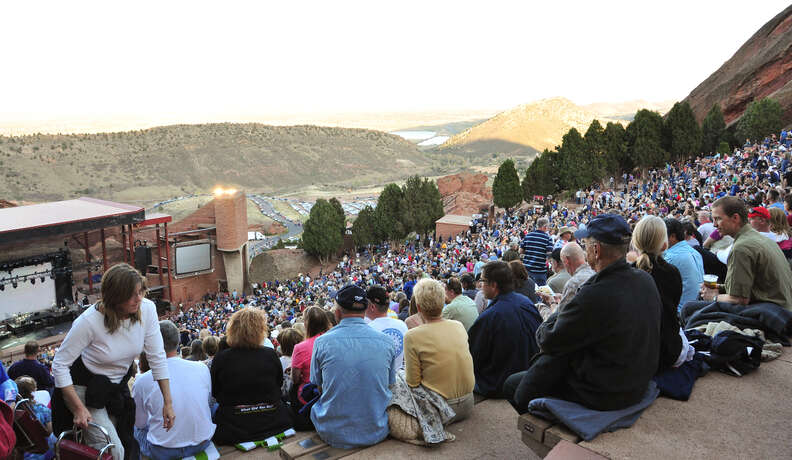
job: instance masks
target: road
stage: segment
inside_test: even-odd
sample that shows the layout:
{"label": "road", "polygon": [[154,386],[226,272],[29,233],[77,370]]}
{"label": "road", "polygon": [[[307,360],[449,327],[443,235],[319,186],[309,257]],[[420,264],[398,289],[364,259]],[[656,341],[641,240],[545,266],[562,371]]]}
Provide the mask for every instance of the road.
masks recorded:
{"label": "road", "polygon": [[292,221],[276,211],[272,206],[268,199],[258,195],[248,194],[247,198],[251,199],[259,208],[262,214],[284,225],[287,229],[287,233],[268,237],[263,240],[250,241],[248,254],[251,259],[256,255],[273,246],[281,239],[288,243],[289,238],[299,237],[303,230],[302,223]]}

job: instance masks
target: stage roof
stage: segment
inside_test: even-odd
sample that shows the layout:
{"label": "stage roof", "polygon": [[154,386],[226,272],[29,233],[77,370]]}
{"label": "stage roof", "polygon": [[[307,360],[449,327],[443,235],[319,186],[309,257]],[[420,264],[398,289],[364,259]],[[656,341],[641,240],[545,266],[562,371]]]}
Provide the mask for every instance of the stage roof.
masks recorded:
{"label": "stage roof", "polygon": [[0,245],[47,237],[77,233],[99,229],[143,222],[145,218],[145,211],[142,207],[85,197],[77,199],[0,209]]}

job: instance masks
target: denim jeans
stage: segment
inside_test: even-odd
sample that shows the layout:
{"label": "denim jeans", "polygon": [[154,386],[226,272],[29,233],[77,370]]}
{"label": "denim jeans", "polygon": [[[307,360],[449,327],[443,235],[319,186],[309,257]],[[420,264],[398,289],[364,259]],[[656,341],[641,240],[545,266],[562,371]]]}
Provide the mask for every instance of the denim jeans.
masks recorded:
{"label": "denim jeans", "polygon": [[177,448],[169,448],[155,445],[149,442],[147,438],[147,428],[142,428],[134,427],[134,435],[140,447],[141,454],[153,460],[178,460],[187,457],[193,456],[207,449],[211,443],[211,438],[194,446],[188,446]]}

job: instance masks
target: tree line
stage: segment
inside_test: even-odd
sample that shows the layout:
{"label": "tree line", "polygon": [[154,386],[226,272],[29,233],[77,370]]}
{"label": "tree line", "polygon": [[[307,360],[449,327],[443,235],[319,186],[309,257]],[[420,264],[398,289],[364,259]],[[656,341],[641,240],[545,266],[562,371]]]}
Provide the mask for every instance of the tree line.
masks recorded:
{"label": "tree line", "polygon": [[[442,198],[434,181],[414,175],[409,178],[403,186],[392,183],[388,184],[380,194],[375,209],[368,205],[361,210],[352,225],[352,236],[357,246],[364,246],[385,241],[399,241],[412,232],[423,234],[433,231],[436,220],[444,216]],[[301,246],[309,253],[317,257],[323,265],[341,248],[347,227],[346,218],[341,203],[335,197],[329,200],[317,199],[304,225]]]}
{"label": "tree line", "polygon": [[727,129],[720,106],[715,104],[699,126],[688,102],[677,102],[663,119],[659,113],[645,109],[639,110],[626,128],[617,123],[610,122],[603,128],[598,120],[593,120],[584,134],[572,127],[563,137],[561,144],[553,150],[545,149],[528,167],[521,183],[511,160],[504,161],[493,184],[493,196],[496,206],[510,208],[536,195],[550,195],[560,191],[586,188],[610,175],[616,175],[639,168],[661,167],[668,163],[704,154],[727,153],[746,139],[761,141],[764,137],[780,132],[782,125],[782,108],[778,102],[768,97],[750,104],[736,126]]}

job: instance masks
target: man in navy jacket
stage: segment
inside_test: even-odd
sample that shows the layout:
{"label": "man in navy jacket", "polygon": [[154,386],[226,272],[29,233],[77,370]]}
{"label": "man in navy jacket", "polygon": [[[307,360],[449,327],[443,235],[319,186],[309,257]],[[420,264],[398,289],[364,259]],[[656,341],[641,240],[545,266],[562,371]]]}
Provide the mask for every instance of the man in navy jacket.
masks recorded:
{"label": "man in navy jacket", "polygon": [[473,391],[489,397],[503,397],[502,388],[504,382],[511,374],[527,369],[532,358],[538,351],[535,335],[536,331],[542,320],[534,305],[527,297],[513,291],[513,275],[507,263],[500,261],[494,261],[486,264],[483,268],[480,280],[483,284],[482,290],[491,303],[481,314],[468,331],[470,352],[473,358],[476,385]]}

